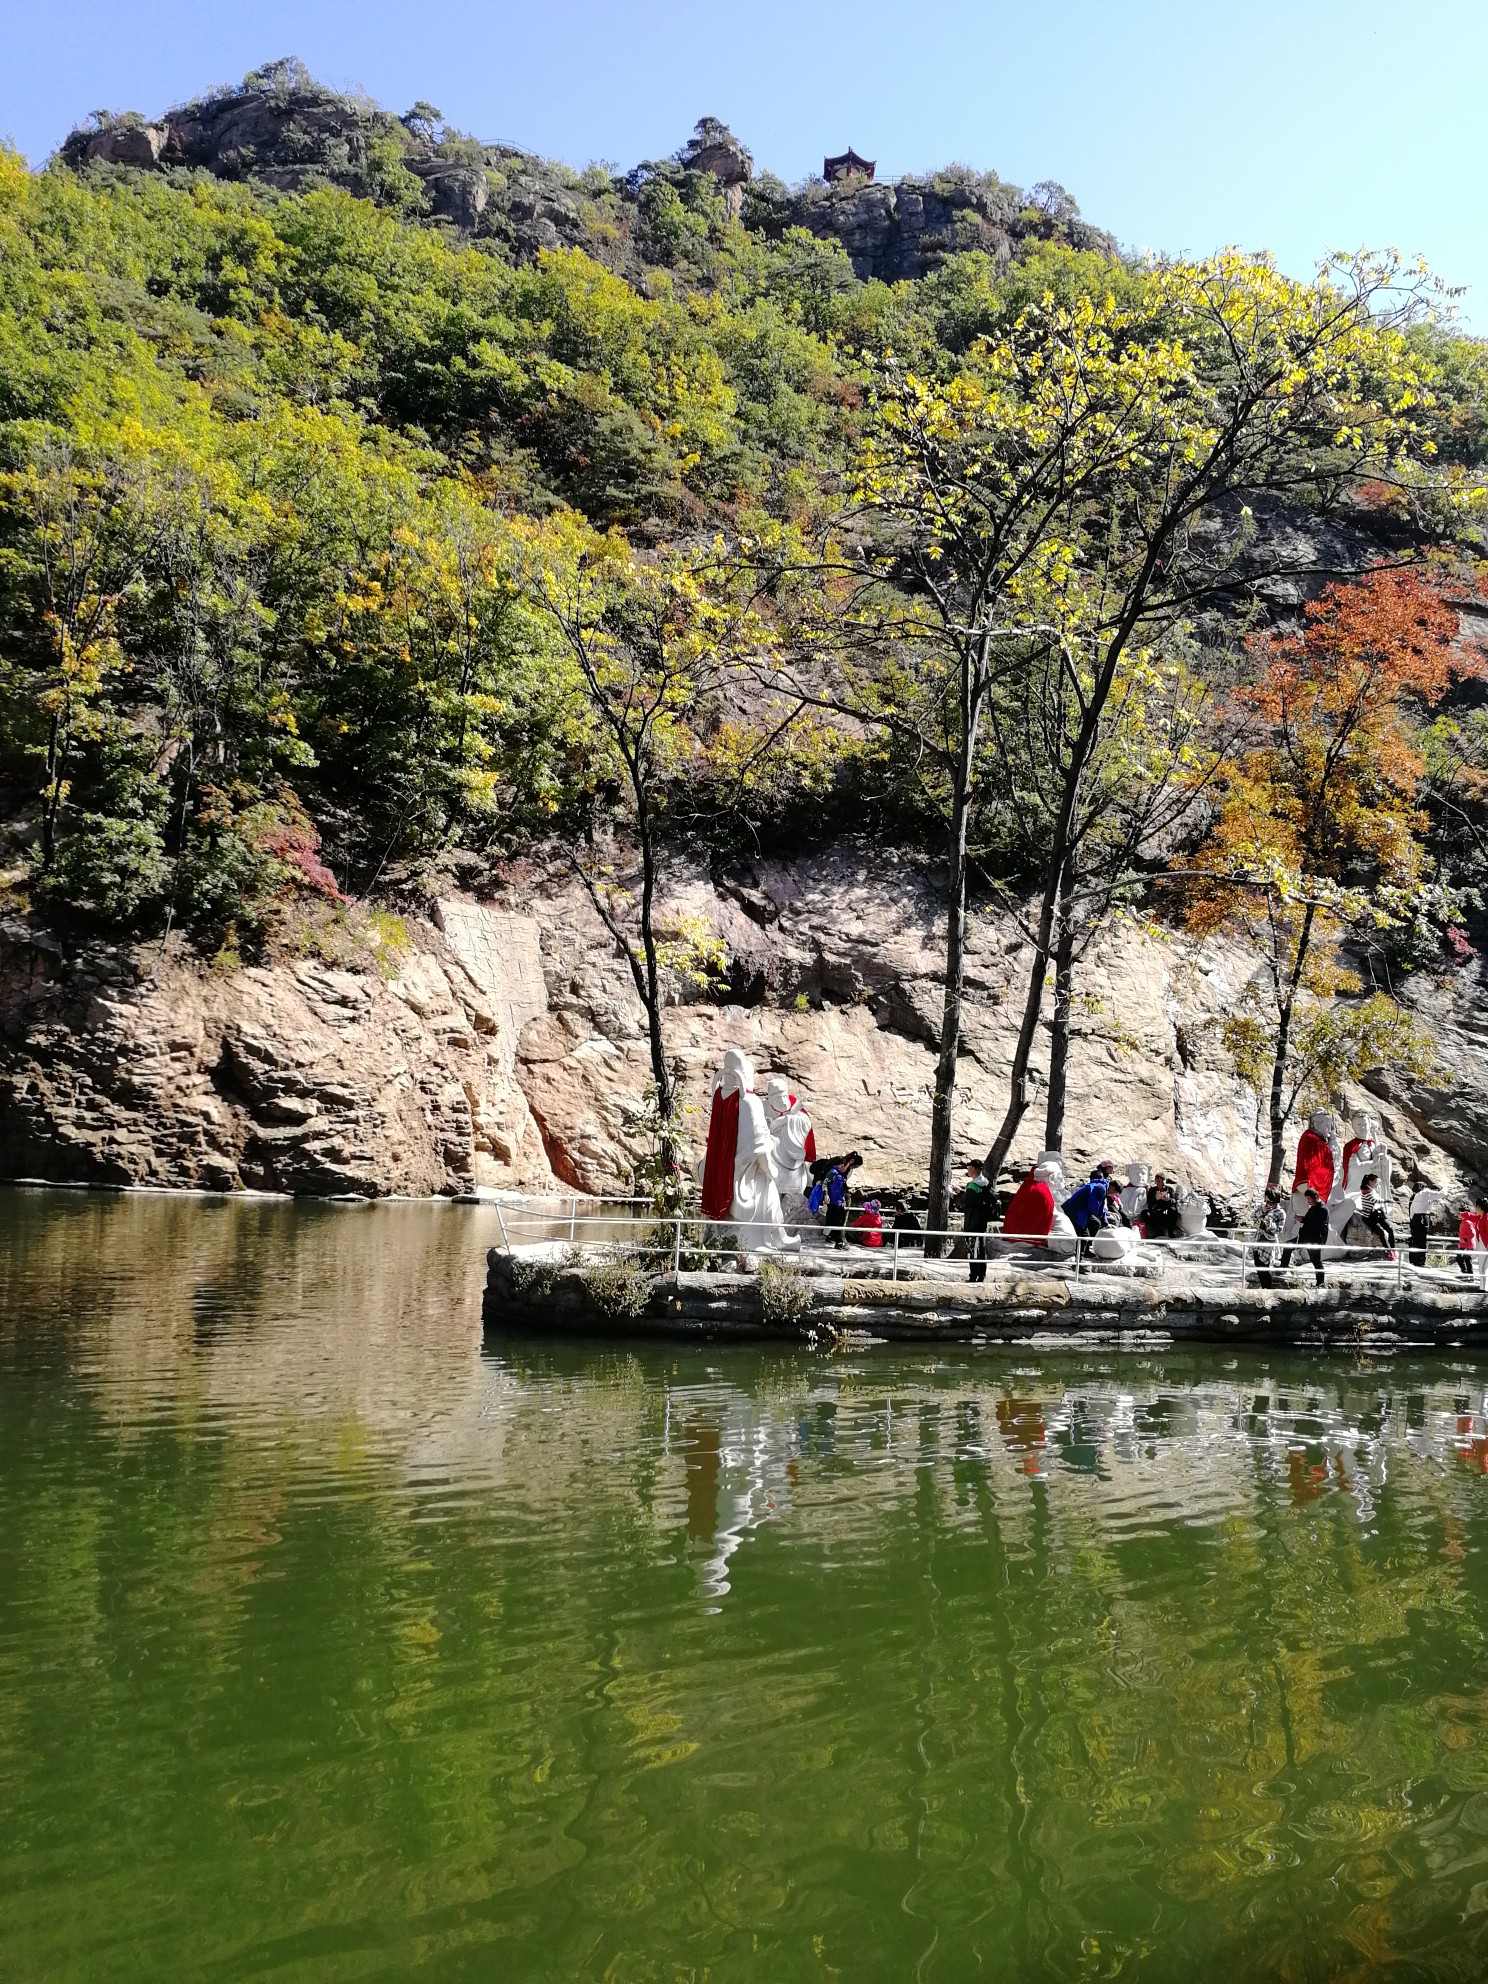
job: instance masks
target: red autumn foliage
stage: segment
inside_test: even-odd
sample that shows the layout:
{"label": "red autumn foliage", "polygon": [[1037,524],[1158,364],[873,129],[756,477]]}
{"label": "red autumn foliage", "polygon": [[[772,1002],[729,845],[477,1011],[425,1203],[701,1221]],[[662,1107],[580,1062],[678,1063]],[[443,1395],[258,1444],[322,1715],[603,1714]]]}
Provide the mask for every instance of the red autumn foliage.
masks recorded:
{"label": "red autumn foliage", "polygon": [[[1238,708],[1253,720],[1254,746],[1240,753],[1224,778],[1225,802],[1196,867],[1225,867],[1274,856],[1299,873],[1338,875],[1362,861],[1396,883],[1407,883],[1420,872],[1418,796],[1423,769],[1415,734],[1417,715],[1438,704],[1454,679],[1485,672],[1483,659],[1456,646],[1460,617],[1435,584],[1414,572],[1392,570],[1329,588],[1306,608],[1302,627],[1261,634],[1252,645],[1255,677],[1235,695]],[[1211,924],[1224,907],[1222,890],[1197,898],[1195,920]]]}
{"label": "red autumn foliage", "polygon": [[298,821],[274,827],[264,834],[260,843],[263,850],[292,871],[309,891],[337,904],[343,904],[350,900],[340,890],[333,874],[323,860],[318,832],[308,821]]}

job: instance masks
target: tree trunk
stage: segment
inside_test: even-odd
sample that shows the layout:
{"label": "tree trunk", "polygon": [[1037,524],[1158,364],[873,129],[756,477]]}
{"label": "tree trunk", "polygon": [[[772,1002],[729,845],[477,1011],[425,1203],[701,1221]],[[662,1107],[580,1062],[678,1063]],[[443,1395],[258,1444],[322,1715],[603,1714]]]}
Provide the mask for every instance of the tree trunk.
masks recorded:
{"label": "tree trunk", "polygon": [[55,852],[56,825],[60,804],[61,776],[61,721],[59,712],[54,711],[49,724],[46,755],[45,784],[41,821],[42,867],[44,872],[51,868]]}
{"label": "tree trunk", "polygon": [[1285,1131],[1284,1086],[1293,1008],[1288,1000],[1281,1013],[1269,1098],[1270,1157],[1267,1178],[1268,1185],[1280,1184],[1285,1162]]}
{"label": "tree trunk", "polygon": [[1315,910],[1310,903],[1305,911],[1292,970],[1279,1003],[1279,1020],[1269,1097],[1269,1124],[1271,1147],[1267,1183],[1279,1185],[1284,1168],[1286,1116],[1285,1087],[1296,998],[1309,950]]}
{"label": "tree trunk", "polygon": [[1036,1037],[1053,943],[1053,931],[1059,888],[1057,881],[1045,891],[1035,943],[1035,953],[1025,997],[1024,1008],[1010,1072],[1010,1091],[1005,1115],[983,1166],[994,1187],[1019,1129],[1028,1104],[1028,1078],[1032,1049]]}
{"label": "tree trunk", "polygon": [[1065,773],[1060,805],[1051,841],[1033,962],[1010,1077],[1009,1101],[1004,1119],[984,1163],[994,1186],[1027,1108],[1028,1072],[1052,950],[1055,918],[1067,868],[1078,848],[1076,820],[1085,775],[1100,735],[1100,726],[1119,663],[1134,630],[1154,574],[1176,522],[1176,515],[1149,543],[1142,567],[1128,592],[1125,609],[1106,648],[1097,677],[1092,683]]}
{"label": "tree trunk", "polygon": [[1075,936],[1072,877],[1067,871],[1059,902],[1057,939],[1054,960],[1054,994],[1044,1142],[1046,1149],[1063,1150],[1067,1089],[1067,1077],[1072,1013]]}
{"label": "tree trunk", "polygon": [[[926,1232],[931,1236],[949,1227],[952,1186],[952,1146],[955,1093],[962,1028],[965,955],[968,813],[969,803],[966,779],[958,779],[947,856],[947,938],[941,1039],[933,1099]],[[924,1247],[928,1257],[940,1257],[946,1243],[928,1236]]]}
{"label": "tree trunk", "polygon": [[647,1016],[649,1053],[656,1091],[662,1155],[668,1169],[676,1162],[672,1126],[674,1095],[672,1076],[666,1057],[662,1026],[660,976],[653,920],[656,874],[656,862],[648,808],[642,802],[638,808],[642,861],[642,886],[640,925],[644,962],[644,984],[640,987]]}

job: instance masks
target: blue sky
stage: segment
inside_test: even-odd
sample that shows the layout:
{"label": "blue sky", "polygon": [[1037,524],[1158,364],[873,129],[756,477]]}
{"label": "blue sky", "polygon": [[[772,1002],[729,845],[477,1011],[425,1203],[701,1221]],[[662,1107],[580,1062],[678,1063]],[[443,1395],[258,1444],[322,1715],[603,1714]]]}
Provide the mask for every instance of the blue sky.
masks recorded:
{"label": "blue sky", "polygon": [[1488,0],[1231,0],[1136,0],[890,4],[880,0],[754,0],[745,5],[459,0],[425,8],[383,0],[159,0],[140,8],[109,0],[3,0],[0,129],[38,164],[91,108],[158,110],[274,56],[293,52],[335,86],[359,84],[395,112],[425,97],[455,126],[581,165],[598,158],[623,166],[676,149],[702,113],[723,117],[753,150],[757,163],[795,181],[850,142],[889,176],[960,160],[1026,185],[1046,176],[1064,182],[1088,216],[1130,246],[1198,253],[1228,242],[1272,249],[1286,268],[1304,274],[1328,248],[1390,245],[1425,254],[1444,279],[1469,286],[1463,309],[1470,327],[1488,335],[1488,116]]}

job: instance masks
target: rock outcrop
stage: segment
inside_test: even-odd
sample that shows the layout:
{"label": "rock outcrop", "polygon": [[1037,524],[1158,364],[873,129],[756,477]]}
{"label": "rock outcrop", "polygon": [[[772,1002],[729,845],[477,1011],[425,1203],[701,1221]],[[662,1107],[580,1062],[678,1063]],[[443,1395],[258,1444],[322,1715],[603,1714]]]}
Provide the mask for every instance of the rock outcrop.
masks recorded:
{"label": "rock outcrop", "polygon": [[143,170],[196,169],[233,181],[252,180],[291,193],[334,184],[363,197],[402,204],[421,189],[428,212],[467,233],[505,234],[520,253],[580,241],[588,228],[577,178],[508,145],[485,145],[453,133],[438,139],[417,120],[396,118],[370,101],[325,89],[307,77],[288,82],[275,64],[263,79],[200,99],[149,122],[133,111],[94,129],[75,129],[58,154],[74,171],[100,164]]}
{"label": "rock outcrop", "polygon": [[730,212],[737,218],[740,213],[745,189],[753,177],[753,156],[724,124],[712,117],[703,117],[696,125],[693,137],[680,153],[680,163],[688,170],[710,174],[722,190]]}
{"label": "rock outcrop", "polygon": [[553,1182],[537,1132],[511,1074],[515,1036],[511,1004],[466,968],[434,929],[400,957],[394,975],[350,971],[307,960],[225,974],[153,949],[124,954],[99,950],[68,958],[53,939],[11,925],[0,936],[0,1166],[5,1175],[326,1195],[449,1194],[487,1182],[540,1186]]}
{"label": "rock outcrop", "polygon": [[374,105],[323,88],[307,79],[288,85],[270,80],[203,97],[149,122],[131,111],[92,130],[76,129],[64,143],[59,156],[73,169],[99,162],[135,168],[182,166],[203,169],[228,180],[251,178],[292,191],[310,180],[359,183],[367,168],[372,147],[378,138],[393,138],[400,153],[415,147],[400,121]]}
{"label": "rock outcrop", "polygon": [[840,243],[860,279],[911,280],[930,274],[952,255],[972,251],[987,253],[1002,267],[1011,260],[1019,241],[1053,235],[1077,248],[1115,253],[1114,238],[1080,220],[1076,212],[1057,220],[1029,206],[1022,191],[992,176],[954,170],[941,174],[877,184],[854,178],[835,185],[812,186],[793,196],[789,223]]}
{"label": "rock outcrop", "polygon": [[[460,1193],[482,1187],[615,1193],[629,1186],[650,1064],[632,984],[580,887],[558,873],[530,877],[503,902],[444,901],[395,956],[353,971],[305,958],[225,974],[181,954],[92,948],[70,955],[47,933],[17,923],[0,930],[0,1175],[331,1194]],[[703,1142],[709,1084],[726,1045],[745,1046],[760,1069],[781,1068],[810,1102],[821,1148],[858,1146],[876,1185],[923,1183],[940,1003],[935,895],[918,869],[878,852],[842,847],[802,863],[764,860],[714,881],[700,873],[671,877],[666,915],[707,918],[727,949],[729,992],[714,999],[678,983],[667,1022],[670,1049],[682,1067],[690,1143]],[[1252,963],[1236,946],[1198,946],[1118,922],[1087,962],[1073,1059],[1066,1149],[1073,1165],[1146,1159],[1229,1201],[1253,1197],[1261,1180],[1255,1096],[1238,1081],[1219,1036]],[[1360,1096],[1383,1116],[1401,1179],[1421,1163],[1444,1185],[1488,1172],[1488,1032],[1479,973],[1466,984],[1425,983],[1413,992],[1442,1050],[1436,1084]],[[1025,951],[1013,926],[984,915],[974,919],[968,974],[968,1020],[957,1112],[959,1146],[969,1155],[985,1149],[1000,1117]],[[1036,1095],[1013,1155],[1025,1163],[1043,1142],[1042,1096]]]}

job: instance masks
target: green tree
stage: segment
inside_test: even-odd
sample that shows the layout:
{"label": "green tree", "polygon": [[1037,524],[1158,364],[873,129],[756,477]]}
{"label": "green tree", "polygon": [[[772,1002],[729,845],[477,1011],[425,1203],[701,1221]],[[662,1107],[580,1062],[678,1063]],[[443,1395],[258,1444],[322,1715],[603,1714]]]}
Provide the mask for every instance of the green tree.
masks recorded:
{"label": "green tree", "polygon": [[703,760],[703,736],[725,666],[762,635],[749,617],[737,611],[716,579],[716,560],[680,553],[661,558],[640,557],[616,530],[601,534],[572,514],[562,514],[529,532],[529,594],[555,626],[571,658],[580,695],[622,788],[639,858],[639,890],[633,896],[584,861],[576,864],[592,902],[628,968],[646,1019],[656,1110],[668,1165],[674,1156],[676,1077],[667,1055],[663,1017],[664,974],[667,969],[706,970],[711,946],[705,932],[682,932],[682,943],[666,944],[658,928],[657,901],[664,819],[676,787],[696,772]]}
{"label": "green tree", "polygon": [[129,665],[118,635],[122,613],[143,582],[153,531],[149,467],[145,449],[88,449],[51,430],[32,432],[24,465],[0,473],[0,503],[9,527],[7,547],[0,553],[0,576],[7,608],[7,674],[10,687],[38,719],[40,770],[40,863],[43,873],[54,863],[61,816],[71,791],[74,758],[81,747],[101,737],[111,722],[107,689]]}

